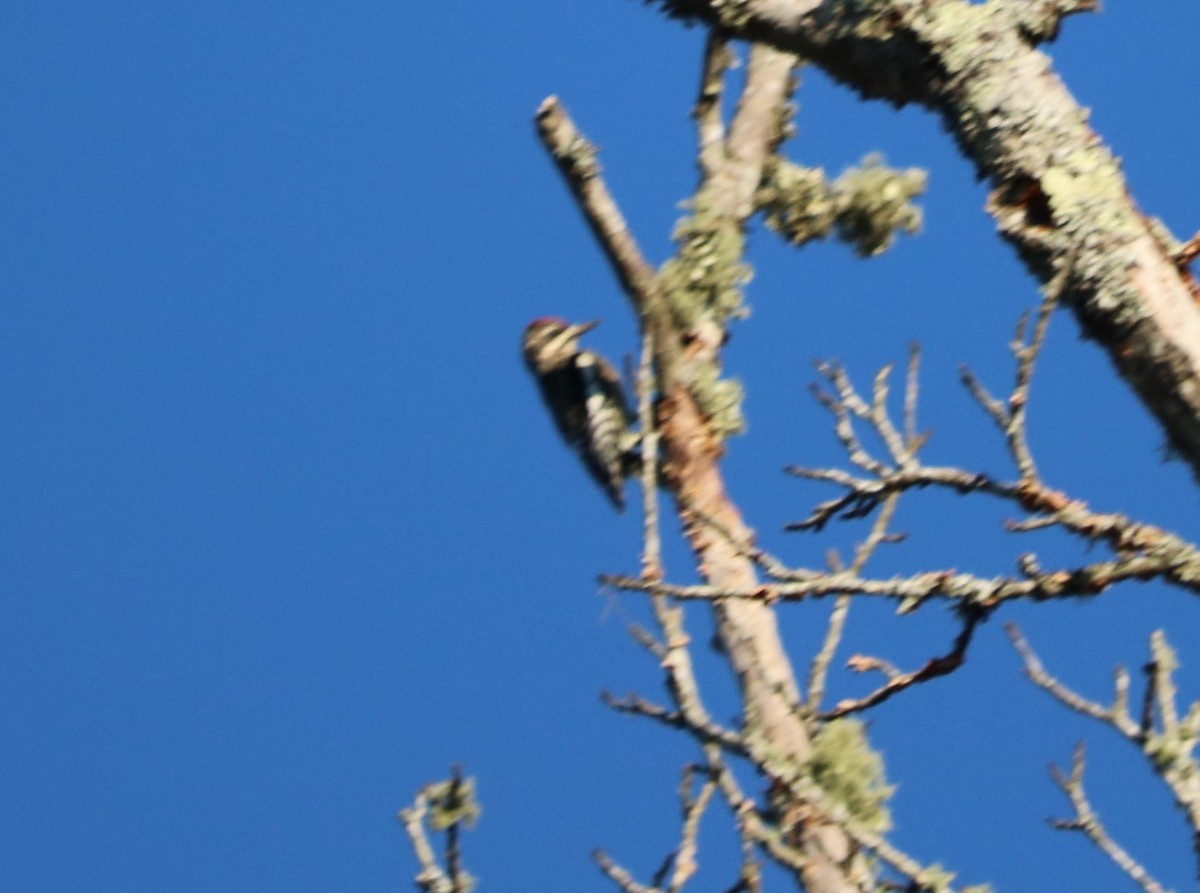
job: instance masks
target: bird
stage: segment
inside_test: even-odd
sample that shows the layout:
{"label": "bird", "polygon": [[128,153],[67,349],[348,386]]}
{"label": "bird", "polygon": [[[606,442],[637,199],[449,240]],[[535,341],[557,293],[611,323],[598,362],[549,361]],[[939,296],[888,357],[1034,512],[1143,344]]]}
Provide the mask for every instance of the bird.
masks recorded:
{"label": "bird", "polygon": [[560,434],[580,459],[588,472],[618,510],[622,511],[625,505],[624,484],[635,456],[630,452],[637,439],[631,430],[634,419],[618,374],[610,362],[598,353],[580,346],[580,337],[600,324],[598,320],[574,324],[557,317],[541,317],[529,323],[524,332],[522,343],[523,356]]}

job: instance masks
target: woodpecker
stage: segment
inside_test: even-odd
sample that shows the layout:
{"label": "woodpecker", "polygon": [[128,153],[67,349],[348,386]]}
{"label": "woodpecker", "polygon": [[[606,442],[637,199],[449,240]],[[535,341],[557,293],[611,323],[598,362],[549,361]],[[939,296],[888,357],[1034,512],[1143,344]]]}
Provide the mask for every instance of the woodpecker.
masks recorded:
{"label": "woodpecker", "polygon": [[599,324],[597,320],[573,325],[559,318],[542,317],[527,325],[523,339],[523,352],[526,364],[537,381],[544,401],[562,437],[581,459],[587,470],[619,511],[624,509],[624,484],[631,457],[629,450],[636,437],[630,431],[634,418],[624,394],[619,376],[611,364],[596,352],[579,347],[579,338]]}

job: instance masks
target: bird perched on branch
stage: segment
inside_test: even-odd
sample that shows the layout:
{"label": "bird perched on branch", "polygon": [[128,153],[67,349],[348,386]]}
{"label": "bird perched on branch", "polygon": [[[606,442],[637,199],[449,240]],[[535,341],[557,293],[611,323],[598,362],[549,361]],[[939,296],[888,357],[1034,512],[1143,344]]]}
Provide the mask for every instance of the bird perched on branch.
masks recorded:
{"label": "bird perched on branch", "polygon": [[599,324],[597,320],[573,325],[559,318],[542,317],[527,325],[522,342],[525,362],[537,381],[544,401],[562,437],[581,459],[588,472],[619,510],[624,509],[624,481],[636,456],[630,452],[638,437],[630,431],[634,421],[616,369],[600,355],[579,345],[579,338]]}

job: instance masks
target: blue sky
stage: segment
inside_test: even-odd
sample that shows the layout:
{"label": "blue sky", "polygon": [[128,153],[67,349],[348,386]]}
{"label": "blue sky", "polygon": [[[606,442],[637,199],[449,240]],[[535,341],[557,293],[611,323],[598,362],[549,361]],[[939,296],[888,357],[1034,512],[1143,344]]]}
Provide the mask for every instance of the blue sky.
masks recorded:
{"label": "blue sky", "polygon": [[[637,348],[625,303],[531,132],[537,102],[556,92],[602,150],[609,180],[648,254],[660,260],[694,175],[689,117],[702,37],[632,2],[482,4],[75,2],[9,0],[0,16],[0,624],[0,887],[11,890],[377,890],[405,888],[414,868],[394,814],[420,785],[460,762],[478,778],[485,816],[467,843],[467,863],[489,889],[609,890],[586,856],[601,845],[646,877],[673,844],[677,770],[693,750],[664,731],[610,715],[595,698],[601,688],[659,695],[656,667],[626,639],[624,623],[643,614],[636,598],[598,597],[595,574],[637,569],[638,517],[616,517],[556,440],[516,354],[518,335],[531,316],[603,317],[592,343],[619,358]],[[808,72],[791,157],[835,172],[878,149],[894,164],[930,169],[925,232],[871,263],[834,244],[794,252],[755,226],[750,320],[737,328],[727,358],[748,389],[749,435],[729,445],[729,485],[767,544],[791,561],[812,563],[863,533],[843,524],[821,539],[778,532],[828,492],[781,476],[782,465],[839,462],[827,422],[807,394],[812,358],[839,356],[861,381],[921,340],[930,458],[1007,471],[997,439],[954,382],[957,363],[969,362],[999,390],[1009,381],[1005,342],[1037,291],[981,211],[985,193],[929,115],[866,104]],[[1123,843],[1166,883],[1185,888],[1193,875],[1185,827],[1136,757],[1023,684],[997,623],[988,624],[962,673],[877,710],[871,728],[898,786],[896,841],[915,855],[1009,890],[1122,889],[1122,881],[1082,841],[1046,831],[1044,818],[1066,812],[1043,769],[1085,735],[1093,744],[1092,798]],[[1200,126],[1186,102],[1196,78],[1200,10],[1183,0],[1071,19],[1051,54],[1124,164],[1140,204],[1185,237],[1199,225],[1194,174]],[[1161,461],[1161,437],[1067,316],[1057,316],[1035,388],[1030,434],[1050,484],[1195,537],[1197,493],[1184,467]],[[1141,665],[1149,631],[1163,625],[1182,652],[1184,697],[1200,695],[1200,626],[1188,597],[1147,585],[1078,604],[1012,610],[1053,668],[1093,697],[1106,697],[1112,664]],[[880,574],[942,566],[999,574],[1028,548],[1067,561],[1069,543],[1000,534],[1003,507],[928,494],[912,498],[899,515],[912,540],[880,557]],[[847,646],[912,666],[946,647],[953,628],[938,605],[906,619],[867,605],[854,613]],[[726,819],[713,817],[699,890],[729,885]],[[816,637],[825,607],[785,608],[784,631],[800,656]],[[720,668],[704,668],[715,702],[733,710]],[[835,696],[864,691],[870,682],[837,676]],[[674,546],[668,569],[688,580],[687,556]]]}

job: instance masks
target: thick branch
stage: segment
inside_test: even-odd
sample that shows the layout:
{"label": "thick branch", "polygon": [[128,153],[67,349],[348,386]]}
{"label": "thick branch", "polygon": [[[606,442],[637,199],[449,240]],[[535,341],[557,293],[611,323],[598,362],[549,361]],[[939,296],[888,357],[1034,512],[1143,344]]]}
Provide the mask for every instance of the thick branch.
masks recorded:
{"label": "thick branch", "polygon": [[1090,6],[1082,2],[969,4],[956,0],[915,3],[910,0],[856,4],[824,0],[658,0],[670,15],[720,26],[737,35],[805,56],[867,97],[883,98],[897,105],[916,103],[935,111],[993,188],[988,210],[1034,274],[1047,283],[1067,256],[1075,257],[1074,272],[1062,296],[1089,335],[1103,345],[1113,363],[1163,425],[1172,445],[1200,476],[1200,314],[1197,284],[1178,258],[1177,249],[1132,201],[1116,158],[1089,125],[1087,115],[1033,43],[1057,31],[1058,17]]}
{"label": "thick branch", "polygon": [[[750,541],[753,536],[725,491],[718,463],[722,450],[708,417],[700,408],[691,387],[699,378],[697,370],[718,369],[724,319],[716,315],[705,322],[702,308],[685,333],[678,324],[600,176],[594,148],[580,135],[555,98],[544,102],[537,116],[538,130],[614,268],[653,343],[660,390],[657,425],[664,458],[663,480],[675,498],[686,535],[711,586],[738,589],[756,586],[756,564],[732,542]],[[757,763],[774,765],[779,775],[798,776],[812,745],[799,709],[800,694],[770,606],[748,601],[732,601],[714,605],[719,638],[742,689],[747,742]],[[767,161],[779,140],[795,58],[764,46],[752,50],[742,97],[725,138],[723,163],[715,164],[714,152],[704,151],[703,177],[692,204],[739,232],[754,209],[754,196]],[[806,888],[814,893],[857,890],[841,868],[851,854],[850,842],[838,827],[814,822],[804,833],[807,863],[802,873]],[[710,519],[733,538],[718,533]],[[718,63],[710,59],[706,72]]]}

